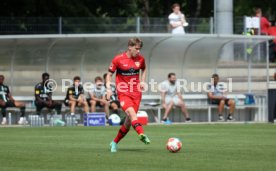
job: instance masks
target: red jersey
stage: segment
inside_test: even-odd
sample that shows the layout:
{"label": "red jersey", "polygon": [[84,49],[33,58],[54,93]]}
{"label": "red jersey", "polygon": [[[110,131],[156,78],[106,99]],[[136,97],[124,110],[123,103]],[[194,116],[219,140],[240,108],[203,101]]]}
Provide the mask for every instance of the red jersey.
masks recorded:
{"label": "red jersey", "polygon": [[115,56],[109,68],[109,72],[110,72],[114,73],[116,70],[116,86],[118,94],[118,96],[123,95],[134,97],[141,96],[141,92],[139,88],[138,87],[140,83],[139,74],[140,76],[140,69],[145,69],[146,67],[144,57],[140,54],[139,54],[135,57],[128,57],[125,51],[124,53],[123,53],[116,56]]}
{"label": "red jersey", "polygon": [[260,22],[261,34],[266,34],[267,36],[268,32],[268,29],[270,25],[269,21],[264,17],[261,17]]}

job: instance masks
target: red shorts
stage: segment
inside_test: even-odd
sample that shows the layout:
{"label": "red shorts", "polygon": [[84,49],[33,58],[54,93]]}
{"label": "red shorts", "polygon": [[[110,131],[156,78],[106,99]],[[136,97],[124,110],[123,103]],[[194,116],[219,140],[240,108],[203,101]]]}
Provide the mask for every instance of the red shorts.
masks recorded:
{"label": "red shorts", "polygon": [[140,105],[141,100],[141,96],[133,97],[125,95],[121,94],[123,95],[119,95],[118,98],[120,102],[121,108],[124,110],[122,111],[126,111],[129,107],[133,107],[135,112],[137,113]]}

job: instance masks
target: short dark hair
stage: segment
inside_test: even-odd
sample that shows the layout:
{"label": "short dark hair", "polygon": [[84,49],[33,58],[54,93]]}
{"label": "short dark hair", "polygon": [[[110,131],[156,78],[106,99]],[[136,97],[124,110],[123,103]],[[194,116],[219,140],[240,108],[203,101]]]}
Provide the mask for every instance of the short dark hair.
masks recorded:
{"label": "short dark hair", "polygon": [[107,74],[106,72],[103,76],[103,79],[106,80]]}
{"label": "short dark hair", "polygon": [[219,75],[215,73],[212,75],[212,78],[216,78],[215,77],[219,78]]}
{"label": "short dark hair", "polygon": [[98,77],[95,77],[94,81],[96,82],[99,81],[103,81],[103,80],[100,76],[96,76]]}
{"label": "short dark hair", "polygon": [[172,5],[172,9],[174,9],[175,7],[179,7],[181,6],[177,3],[175,3]]}
{"label": "short dark hair", "polygon": [[75,76],[73,79],[74,81],[79,80],[81,80],[81,77],[79,76]]}
{"label": "short dark hair", "polygon": [[141,49],[143,46],[143,41],[139,38],[136,37],[134,38],[129,39],[128,44],[128,46],[134,47],[133,46],[139,45]]}
{"label": "short dark hair", "polygon": [[175,76],[177,74],[173,73],[169,73],[168,76],[168,78],[171,78],[171,76]]}
{"label": "short dark hair", "polygon": [[262,12],[261,8],[254,8],[255,15],[256,14],[262,13]]}
{"label": "short dark hair", "polygon": [[0,77],[3,77],[1,78],[5,79],[4,75],[1,74]]}
{"label": "short dark hair", "polygon": [[42,74],[42,78],[49,77],[50,76],[48,72],[47,74],[46,72]]}

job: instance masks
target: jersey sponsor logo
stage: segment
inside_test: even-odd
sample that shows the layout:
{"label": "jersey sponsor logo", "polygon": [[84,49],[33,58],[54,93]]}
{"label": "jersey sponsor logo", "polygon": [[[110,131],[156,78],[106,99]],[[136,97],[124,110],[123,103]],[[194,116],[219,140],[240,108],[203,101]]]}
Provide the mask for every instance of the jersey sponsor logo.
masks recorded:
{"label": "jersey sponsor logo", "polygon": [[124,76],[129,76],[138,75],[139,73],[140,72],[136,73],[120,73]]}
{"label": "jersey sponsor logo", "polygon": [[139,73],[139,69],[135,70],[134,68],[130,68],[129,70],[122,70],[118,69],[117,72],[118,73],[124,76],[129,76],[138,75]]}

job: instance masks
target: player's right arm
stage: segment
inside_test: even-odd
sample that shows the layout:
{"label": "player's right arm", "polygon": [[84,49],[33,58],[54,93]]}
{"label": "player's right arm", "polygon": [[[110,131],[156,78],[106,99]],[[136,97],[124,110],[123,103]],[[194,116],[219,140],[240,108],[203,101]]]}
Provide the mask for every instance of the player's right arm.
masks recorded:
{"label": "player's right arm", "polygon": [[73,92],[69,87],[68,92],[68,96],[70,101],[76,101],[78,100],[73,97]]}
{"label": "player's right arm", "polygon": [[7,87],[7,96],[12,102],[16,102],[15,101],[12,95],[11,94],[10,89],[9,91],[9,87]]}
{"label": "player's right arm", "polygon": [[117,59],[116,57],[114,58],[113,59],[109,67],[106,79],[106,97],[107,101],[110,101],[110,98],[112,94],[111,83],[113,73],[116,72],[117,68]]}
{"label": "player's right arm", "polygon": [[106,100],[109,101],[110,101],[110,98],[113,93],[112,94],[111,84],[110,86],[111,82],[113,73],[112,72],[108,72],[106,79]]}

